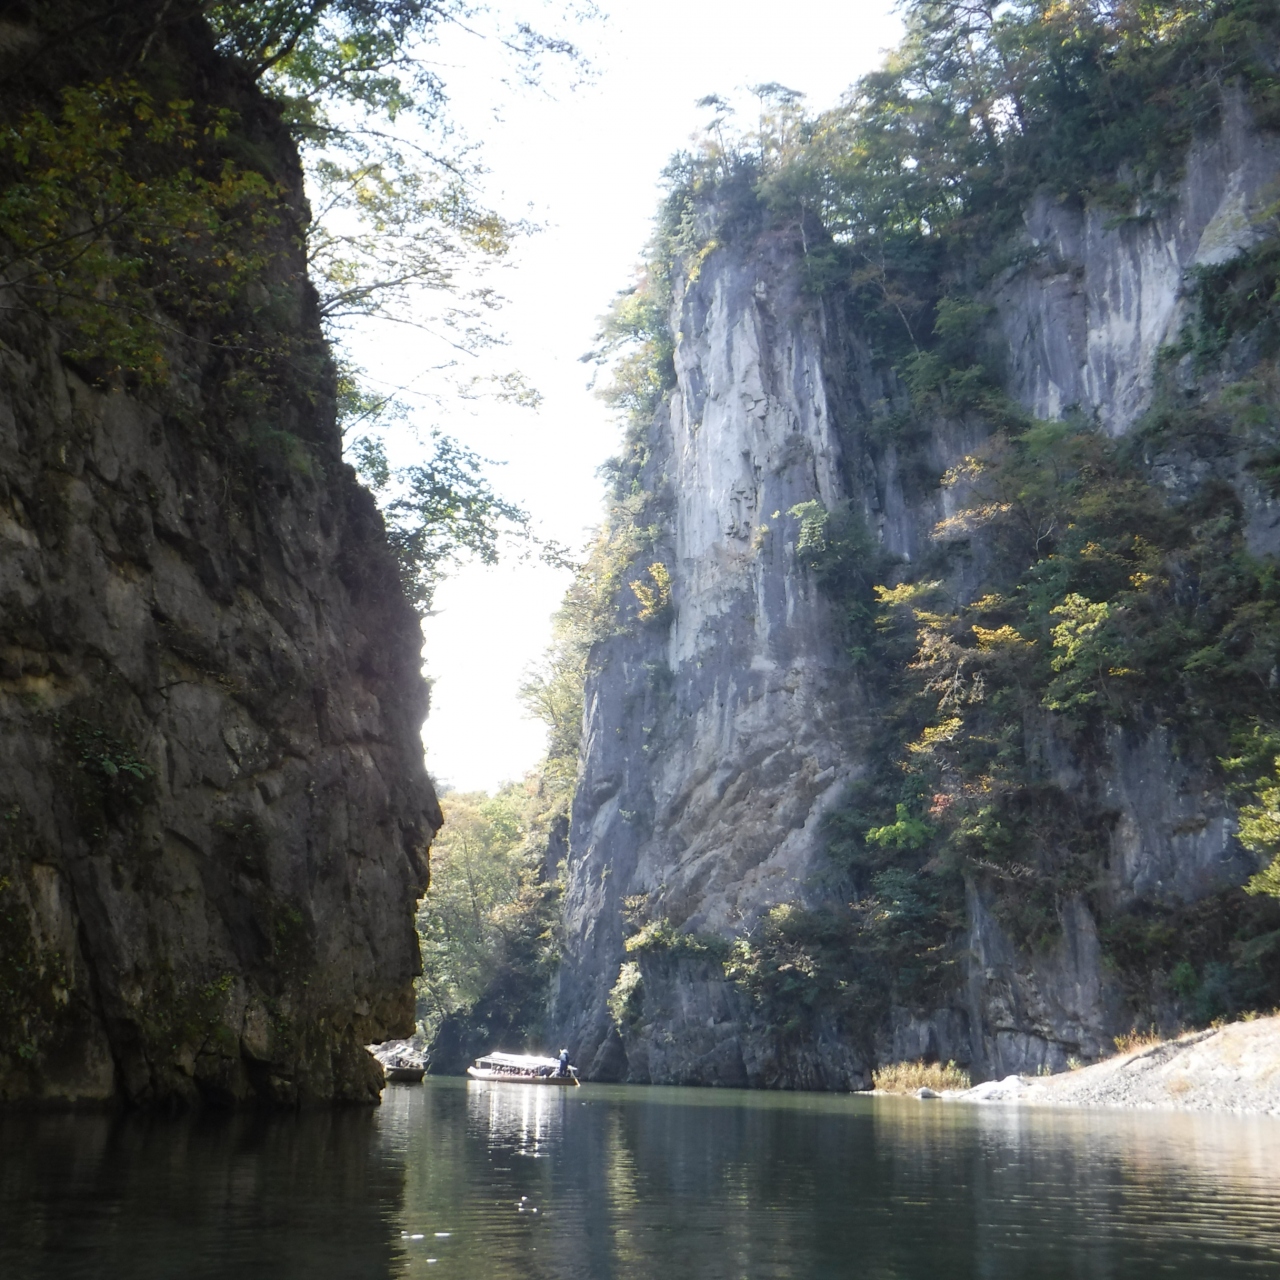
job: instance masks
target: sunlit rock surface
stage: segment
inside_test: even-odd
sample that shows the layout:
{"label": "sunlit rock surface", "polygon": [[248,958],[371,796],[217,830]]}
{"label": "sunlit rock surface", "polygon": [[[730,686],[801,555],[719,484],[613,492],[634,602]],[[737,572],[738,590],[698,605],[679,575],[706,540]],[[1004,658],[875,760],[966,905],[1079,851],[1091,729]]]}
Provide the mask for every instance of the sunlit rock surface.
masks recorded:
{"label": "sunlit rock surface", "polygon": [[1149,405],[1160,348],[1174,341],[1185,317],[1183,294],[1188,268],[1220,265],[1264,238],[1264,211],[1273,203],[1280,164],[1280,140],[1255,133],[1239,94],[1227,93],[1222,127],[1216,137],[1194,144],[1173,200],[1125,219],[1099,206],[1081,210],[1042,196],[1026,213],[1023,249],[1033,258],[993,289],[1011,370],[1010,389],[1038,418],[1051,419],[1073,409],[1094,415],[1113,436],[1123,434]]}
{"label": "sunlit rock surface", "polygon": [[[815,498],[828,506],[844,496],[840,452],[823,364],[828,343],[823,316],[797,294],[790,259],[763,251],[746,261],[722,253],[709,260],[698,282],[682,289],[676,313],[678,390],[654,425],[648,488],[670,491],[672,602],[669,619],[607,642],[587,692],[585,767],[574,812],[566,909],[566,957],[557,1004],[581,1064],[601,1075],[620,1068],[620,1047],[609,1033],[603,1004],[622,960],[622,898],[645,893],[653,910],[685,929],[731,935],[776,902],[811,899],[821,860],[821,821],[857,768],[857,706],[826,602],[810,579],[794,571],[796,549],[783,529],[788,509]],[[710,971],[702,978],[693,964],[670,976],[671,1014],[652,1022],[655,1043],[631,1047],[633,1076],[659,1081],[755,1083],[775,1071],[743,1037],[741,999]],[[824,1083],[837,1086],[850,1078],[844,1061]],[[647,978],[651,1004],[662,981],[656,972]]]}
{"label": "sunlit rock surface", "polygon": [[[937,488],[937,478],[980,442],[968,427],[939,420],[914,472],[889,444],[867,446],[873,406],[902,393],[871,360],[850,316],[800,293],[798,264],[778,240],[766,235],[711,252],[695,281],[678,281],[672,316],[678,386],[650,429],[644,488],[668,498],[666,540],[656,549],[673,574],[670,614],[597,646],[588,683],[584,766],[573,817],[567,873],[565,956],[554,1003],[556,1021],[586,1073],[599,1078],[820,1088],[861,1087],[871,1058],[954,1057],[980,1078],[1099,1056],[1121,1025],[1120,997],[1103,962],[1095,917],[1080,898],[1064,905],[1060,940],[1034,957],[1012,945],[977,887],[969,889],[966,976],[947,1008],[894,1012],[871,1053],[821,1027],[805,1044],[788,1043],[760,1024],[716,961],[693,955],[625,952],[627,898],[643,896],[645,913],[690,934],[741,935],[776,903],[817,904],[825,895],[822,819],[863,765],[870,703],[838,645],[832,615],[810,576],[799,568],[787,510],[800,502],[850,500],[891,555],[916,562],[963,492]],[[1280,170],[1280,143],[1253,131],[1243,107],[1229,100],[1220,135],[1197,144],[1167,208],[1128,220],[1040,200],[1027,210],[1017,263],[991,285],[992,337],[1003,345],[1011,393],[1035,416],[1093,416],[1113,436],[1127,431],[1150,402],[1156,358],[1184,320],[1183,287],[1190,267],[1223,261],[1250,246]],[[1190,902],[1248,878],[1256,864],[1235,841],[1232,811],[1194,760],[1177,759],[1163,734],[1112,733],[1103,760],[1085,767],[1045,728],[1031,727],[1055,782],[1110,815],[1113,846],[1100,893],[1108,904]],[[1149,460],[1171,492],[1213,474],[1234,485],[1249,516],[1248,537],[1255,552],[1275,552],[1278,511],[1237,458],[1171,455]],[[645,1000],[638,1017],[618,1027],[605,1004],[624,963],[637,965]],[[963,595],[982,566],[970,564],[950,588]]]}
{"label": "sunlit rock surface", "polygon": [[950,1099],[991,1104],[1007,1104],[1253,1113],[1280,1116],[1280,1018],[1269,1017],[1199,1031],[1169,1041],[1149,1043],[1091,1065],[1049,1076],[1011,1076],[981,1084],[969,1090],[942,1095]]}

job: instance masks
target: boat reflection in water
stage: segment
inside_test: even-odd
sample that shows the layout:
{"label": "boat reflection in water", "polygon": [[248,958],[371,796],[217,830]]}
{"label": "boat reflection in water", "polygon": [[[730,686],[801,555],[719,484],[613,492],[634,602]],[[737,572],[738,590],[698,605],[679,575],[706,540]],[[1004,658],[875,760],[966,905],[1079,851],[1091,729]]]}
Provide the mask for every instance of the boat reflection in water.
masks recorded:
{"label": "boat reflection in water", "polygon": [[379,1109],[262,1116],[0,1115],[0,1277],[30,1280],[468,1280],[969,1280],[1119,1280],[1158,1275],[1164,1280],[1231,1280],[1280,1275],[1280,1117],[974,1106],[893,1098],[596,1085],[567,1089],[430,1077],[421,1085],[390,1085]]}
{"label": "boat reflection in water", "polygon": [[487,1147],[507,1149],[513,1154],[537,1158],[548,1156],[558,1147],[564,1123],[565,1095],[560,1090],[523,1087],[519,1084],[471,1079],[467,1086],[467,1112],[469,1129],[486,1140]]}

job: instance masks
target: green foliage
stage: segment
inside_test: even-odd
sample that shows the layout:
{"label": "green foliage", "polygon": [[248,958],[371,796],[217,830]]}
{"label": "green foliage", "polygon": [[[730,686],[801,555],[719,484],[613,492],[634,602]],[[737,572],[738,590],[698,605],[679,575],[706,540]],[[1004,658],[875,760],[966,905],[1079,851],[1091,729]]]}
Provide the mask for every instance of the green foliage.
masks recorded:
{"label": "green foliage", "polygon": [[938,297],[935,310],[931,344],[925,349],[917,347],[902,356],[898,369],[917,409],[937,408],[952,413],[979,410],[990,418],[1008,413],[1009,407],[999,388],[999,374],[990,355],[983,350],[982,337],[985,325],[993,310],[990,306],[959,295]]}
{"label": "green foliage", "polygon": [[0,262],[17,308],[50,319],[63,337],[65,355],[90,367],[99,378],[125,373],[152,385],[167,382],[176,332],[202,329],[223,347],[244,345],[244,327],[250,320],[249,286],[265,277],[272,236],[282,222],[282,195],[265,175],[232,162],[225,146],[236,120],[229,110],[198,110],[190,100],[158,100],[136,80],[107,81],[64,89],[57,112],[32,109],[0,130],[0,170],[5,180],[0,200]]}
{"label": "green foliage", "polygon": [[627,431],[624,455],[607,462],[602,470],[607,483],[604,517],[566,598],[566,618],[583,648],[583,661],[592,644],[631,630],[635,622],[657,624],[667,623],[671,615],[670,578],[664,562],[651,557],[665,554],[667,515],[665,498],[644,487],[649,450],[636,430]]}
{"label": "green foliage", "polygon": [[645,922],[625,940],[624,947],[628,954],[669,956],[674,958],[693,957],[720,959],[727,953],[728,945],[719,935],[693,933],[677,930],[665,916]]}
{"label": "green foliage", "polygon": [[615,1026],[624,1034],[643,1023],[645,1015],[645,974],[651,977],[669,972],[669,965],[692,960],[716,973],[728,962],[732,953],[731,943],[719,935],[694,932],[677,928],[666,916],[650,917],[650,899],[645,893],[623,899],[623,912],[629,932],[624,944],[625,953],[630,957],[621,964],[618,977],[607,999],[607,1006]]}
{"label": "green foliage", "polygon": [[595,592],[586,571],[579,571],[553,621],[552,641],[542,660],[521,687],[520,697],[528,712],[548,728],[547,752],[541,769],[543,784],[567,813],[577,778],[583,717],[584,689],[591,646],[599,636]]}
{"label": "green foliage", "polygon": [[563,838],[569,795],[538,771],[521,784],[509,784],[492,797],[482,793],[445,795],[442,804],[446,822],[433,844],[431,887],[417,914],[424,972],[417,985],[419,1026],[429,1045],[433,1072],[459,1074],[477,1054],[498,1047],[536,1046],[543,1026],[551,976],[559,957],[558,910],[561,887],[546,866]]}
{"label": "green foliage", "polygon": [[868,1045],[875,1029],[892,1004],[923,1005],[940,994],[954,978],[958,957],[951,938],[958,920],[939,884],[902,867],[885,869],[873,878],[871,891],[848,906],[807,910],[793,904],[782,904],[770,910],[751,934],[736,939],[724,964],[725,974],[747,994],[761,1017],[784,1040],[809,1036],[825,1018]]}
{"label": "green foliage", "polygon": [[933,770],[947,800],[948,823],[960,832],[1005,791],[1031,782],[1034,768],[1008,726],[1021,723],[1038,708],[1059,713],[1085,735],[1106,719],[1134,724],[1151,717],[1203,734],[1206,720],[1229,738],[1234,722],[1274,699],[1267,682],[1279,636],[1272,567],[1251,557],[1243,545],[1240,506],[1230,490],[1209,485],[1179,504],[1145,478],[1138,452],[1082,429],[1054,425],[996,438],[948,481],[965,492],[956,515],[939,526],[940,539],[982,548],[992,574],[984,595],[947,613],[902,608],[896,626],[916,625],[915,688],[934,708],[934,722],[913,745],[917,762]]}
{"label": "green foliage", "polygon": [[126,741],[80,718],[73,718],[64,725],[60,722],[54,726],[63,730],[76,756],[76,767],[99,780],[101,784],[131,795],[139,795],[139,784],[145,784],[153,775],[153,770],[138,755],[135,747]]}
{"label": "green foliage", "polygon": [[1111,620],[1112,606],[1106,602],[1092,602],[1077,593],[1068,593],[1061,602],[1050,610],[1050,616],[1063,619],[1051,631],[1053,645],[1052,670],[1058,675],[1045,689],[1043,704],[1052,711],[1070,711],[1084,708],[1101,694],[1110,698],[1111,680],[1134,673],[1120,664],[1125,661],[1127,646]]}
{"label": "green foliage", "polygon": [[396,69],[409,63],[408,39],[425,35],[433,25],[458,11],[446,0],[253,0],[249,3],[211,3],[204,6],[211,23],[220,32],[224,47],[238,56],[252,75],[260,76],[285,64],[289,81],[313,96],[327,94],[340,101],[373,105],[390,112],[407,107]]}
{"label": "green foliage", "polygon": [[935,827],[910,814],[907,804],[897,803],[895,813],[895,821],[891,824],[867,829],[864,837],[867,842],[881,847],[908,850],[917,850],[927,846],[935,833]]}
{"label": "green foliage", "polygon": [[624,961],[620,967],[618,977],[607,998],[607,1007],[614,1024],[621,1029],[634,1025],[641,1015],[643,986],[643,981],[640,965],[634,961]]}
{"label": "green foliage", "polygon": [[[881,69],[863,78],[836,109],[807,120],[794,95],[781,95],[753,128],[733,133],[729,105],[714,97],[704,103],[715,112],[697,154],[679,156],[668,173],[673,188],[667,212],[673,261],[691,276],[714,245],[765,223],[794,237],[811,288],[842,287],[874,352],[899,368],[917,400],[930,394],[961,410],[982,402],[998,384],[981,350],[981,305],[965,295],[1009,263],[1003,246],[1033,194],[1101,201],[1126,219],[1145,220],[1167,200],[1192,138],[1212,125],[1221,109],[1223,84],[1241,84],[1263,125],[1280,118],[1280,84],[1273,66],[1280,14],[1272,0],[1165,0],[1133,5],[1101,0],[1018,0],[996,6],[952,0],[907,0],[905,39]],[[1225,311],[1249,310],[1259,293],[1247,280],[1265,283],[1275,275],[1269,254],[1209,277],[1205,289],[1219,291]],[[973,348],[965,360],[947,347]],[[1218,331],[1210,316],[1205,340]]]}
{"label": "green foliage", "polygon": [[1265,864],[1246,886],[1248,893],[1280,898],[1280,753],[1280,729],[1255,723],[1246,735],[1241,735],[1237,742],[1237,753],[1222,762],[1228,771],[1243,779],[1235,788],[1249,796],[1251,802],[1240,807],[1238,837],[1245,847],[1265,860]]}
{"label": "green foliage", "polygon": [[[488,291],[469,294],[456,280],[457,269],[472,261],[501,259],[522,229],[477,202],[475,194],[480,167],[471,149],[456,139],[448,118],[448,92],[437,61],[423,57],[443,27],[460,24],[471,30],[491,15],[460,0],[255,0],[251,3],[214,3],[204,8],[226,54],[234,57],[279,101],[302,151],[316,219],[308,229],[308,261],[321,293],[322,314],[332,323],[370,315],[414,322],[423,291],[447,294],[450,305],[437,319],[464,347],[486,341],[471,323],[494,302]],[[525,79],[536,79],[546,54],[577,61],[575,46],[516,20],[508,31],[490,21],[491,34],[512,56]]]}
{"label": "green foliage", "polygon": [[674,193],[663,205],[656,231],[635,284],[618,295],[601,323],[596,347],[581,358],[607,369],[607,381],[597,394],[615,413],[623,431],[622,450],[600,469],[607,486],[604,518],[575,587],[580,625],[598,641],[631,629],[633,622],[663,624],[671,619],[670,572],[662,558],[667,552],[670,498],[663,479],[652,474],[650,440],[654,418],[676,384],[674,360],[675,338],[669,326],[676,244],[692,232],[681,226],[682,195]]}
{"label": "green foliage", "polygon": [[1218,364],[1233,338],[1248,334],[1260,355],[1273,355],[1280,344],[1280,315],[1276,304],[1280,301],[1280,206],[1271,206],[1256,219],[1253,227],[1263,237],[1258,245],[1215,266],[1192,267],[1189,291],[1195,303],[1174,354],[1190,353],[1197,373],[1208,373]]}
{"label": "green foliage", "polygon": [[425,461],[392,470],[379,438],[367,436],[355,440],[352,451],[358,473],[382,503],[389,541],[399,562],[406,595],[421,614],[430,614],[435,589],[450,567],[470,558],[485,564],[495,564],[505,543],[534,544],[526,511],[495,493],[484,470],[487,461],[446,434],[431,432],[432,453]]}
{"label": "green foliage", "polygon": [[65,777],[74,806],[77,823],[85,835],[92,840],[102,840],[109,826],[129,821],[152,797],[154,771],[141,756],[136,745],[120,732],[108,728],[99,722],[76,716],[54,717],[53,727],[62,747],[66,764]]}
{"label": "green foliage", "polygon": [[[883,69],[865,78],[843,106],[817,122],[814,145],[827,160],[825,221],[854,237],[865,228],[874,237],[972,233],[981,219],[1005,228],[1031,192],[1043,186],[1074,199],[1095,192],[1124,203],[1149,197],[1154,176],[1174,177],[1193,133],[1211,121],[1220,104],[1219,85],[1241,76],[1265,111],[1275,90],[1264,51],[1275,38],[1277,14],[1269,3],[1209,3],[1175,0],[1121,6],[1102,0],[1019,0],[1000,6],[967,4],[957,0],[914,0],[907,8],[907,38]],[[1116,189],[1116,174],[1125,165],[1133,185]]]}
{"label": "green foliage", "polygon": [[[575,613],[583,635],[598,641],[631,630],[634,621],[662,624],[671,617],[670,583],[662,581],[666,566],[659,560],[644,564],[652,554],[663,554],[667,520],[664,499],[644,488],[641,477],[646,461],[643,450],[633,444],[625,457],[606,465],[614,480],[606,497],[605,516],[571,594],[575,596]],[[658,565],[657,578],[649,569]]]}
{"label": "green foliage", "polygon": [[225,970],[204,981],[198,978],[177,979],[169,972],[156,975],[151,984],[146,1005],[142,1013],[140,1030],[153,1060],[171,1065],[174,1059],[188,1054],[193,1058],[208,1052],[233,1058],[239,1051],[239,1032],[227,1023],[235,1021],[228,1008],[236,977]]}
{"label": "green foliage", "polygon": [[[326,108],[348,106],[392,119],[408,112],[434,119],[446,105],[446,90],[436,63],[420,56],[442,26],[482,16],[461,0],[249,0],[245,3],[216,0],[201,7],[220,38],[222,50],[237,57],[251,75],[266,80],[300,112],[309,107],[302,120],[316,129],[341,128],[324,114]],[[506,28],[492,28],[525,77],[536,77],[547,55],[577,60],[579,56],[572,43],[536,29],[515,17]]]}
{"label": "green foliage", "polygon": [[[423,56],[443,26],[461,23],[471,30],[491,15],[458,0],[258,0],[248,4],[217,3],[205,9],[225,52],[239,60],[280,103],[302,153],[313,216],[305,231],[309,274],[320,293],[320,313],[332,339],[352,320],[378,318],[422,327],[452,348],[473,354],[495,342],[484,319],[500,301],[489,288],[460,280],[481,264],[501,260],[525,225],[511,222],[476,200],[481,167],[471,148],[456,139],[448,117],[447,87],[437,64]],[[423,461],[392,470],[382,440],[388,421],[402,415],[399,405],[361,390],[348,364],[339,389],[343,427],[358,435],[350,449],[358,471],[380,499],[408,595],[418,611],[429,614],[435,589],[450,568],[467,559],[493,564],[504,547],[535,548],[550,563],[564,564],[563,549],[532,539],[526,512],[494,491],[478,455],[439,431],[431,431],[431,449]],[[577,61],[573,45],[516,20],[510,30],[491,25],[491,36],[513,55],[525,79],[535,80],[546,54]],[[538,398],[510,373],[497,389],[500,398],[533,404]]]}
{"label": "green foliage", "polygon": [[638,621],[647,622],[665,619],[671,610],[671,575],[666,566],[659,561],[647,566],[648,583],[642,579],[633,580],[629,585],[640,606],[636,616]]}
{"label": "green foliage", "polygon": [[574,611],[581,634],[598,641],[630,629],[633,622],[661,624],[671,619],[671,573],[662,559],[668,521],[668,499],[657,490],[650,472],[649,436],[655,412],[674,385],[673,340],[664,320],[670,292],[665,274],[648,273],[634,290],[621,295],[603,323],[598,348],[583,358],[609,367],[609,382],[599,394],[619,417],[623,430],[622,451],[600,469],[606,482],[605,515],[573,588]]}
{"label": "green foliage", "polygon": [[675,386],[674,341],[666,316],[671,303],[671,288],[664,264],[647,267],[637,284],[618,295],[601,324],[597,347],[584,358],[599,363],[611,361],[610,378],[600,397],[626,420],[643,428],[666,394]]}
{"label": "green foliage", "polygon": [[1218,1017],[1233,1016],[1250,1009],[1272,1009],[1280,997],[1280,903],[1267,896],[1250,898],[1239,889],[1209,896],[1193,904],[1172,907],[1141,903],[1103,922],[1100,938],[1108,964],[1134,1008],[1150,1008],[1171,996],[1186,1021],[1203,1025]]}
{"label": "green foliage", "polygon": [[860,514],[846,501],[829,512],[819,501],[811,500],[791,508],[787,514],[799,522],[796,545],[799,562],[813,572],[819,584],[836,604],[847,650],[855,662],[864,662],[874,641],[875,608],[874,583],[886,571],[888,564],[883,550],[872,536]]}
{"label": "green foliage", "polygon": [[[953,512],[934,532],[939,545],[981,569],[967,600],[946,599],[928,564],[894,574],[919,578],[874,588],[879,608],[867,657],[881,705],[869,771],[828,825],[833,863],[858,886],[872,889],[889,870],[939,888],[955,873],[978,880],[1011,935],[1031,947],[1056,938],[1064,902],[1076,895],[1093,899],[1107,854],[1111,817],[1094,799],[1053,782],[1042,755],[1046,732],[1066,739],[1083,762],[1099,759],[1108,724],[1143,732],[1163,723],[1179,747],[1209,768],[1218,752],[1255,802],[1242,810],[1242,839],[1258,853],[1272,859],[1277,745],[1271,729],[1258,729],[1240,746],[1251,724],[1280,724],[1274,673],[1280,642],[1276,566],[1251,555],[1245,545],[1242,507],[1233,489],[1212,479],[1173,492],[1150,478],[1149,462],[1212,438],[1238,453],[1270,435],[1274,400],[1263,380],[1178,410],[1162,399],[1131,440],[1117,443],[1081,423],[1022,424],[1001,429],[942,481],[954,491]],[[1126,974],[1138,970],[1137,954],[1197,1020],[1272,998],[1267,919],[1239,911],[1239,895],[1209,901],[1223,919],[1201,933],[1197,949],[1180,956],[1175,932],[1146,934],[1140,947],[1120,922],[1104,920],[1104,942]],[[816,522],[800,534],[802,560],[829,547]],[[838,555],[824,579],[839,604],[842,575]],[[1164,997],[1129,982],[1136,1003]],[[1266,893],[1270,867],[1251,886]]]}

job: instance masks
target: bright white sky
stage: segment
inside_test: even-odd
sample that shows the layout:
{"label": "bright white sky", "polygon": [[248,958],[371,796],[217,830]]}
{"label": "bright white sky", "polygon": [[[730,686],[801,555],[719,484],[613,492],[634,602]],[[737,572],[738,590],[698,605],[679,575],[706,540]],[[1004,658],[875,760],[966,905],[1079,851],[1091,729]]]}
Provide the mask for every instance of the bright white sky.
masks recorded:
{"label": "bright white sky", "polygon": [[[503,88],[483,46],[470,39],[445,48],[455,118],[483,148],[490,202],[508,216],[527,217],[546,229],[522,243],[494,283],[509,300],[497,320],[511,341],[501,363],[520,370],[545,398],[539,411],[481,404],[436,407],[421,416],[502,465],[495,473],[495,488],[530,511],[542,533],[578,550],[600,518],[602,487],[595,470],[617,447],[618,431],[588,385],[592,370],[578,359],[592,347],[599,317],[634,274],[659,199],[659,172],[706,119],[693,103],[708,93],[732,94],[742,86],[774,80],[806,94],[809,109],[827,108],[897,40],[901,29],[891,0],[601,0],[609,15],[575,30],[597,73],[592,81],[574,90],[514,91]],[[461,790],[492,789],[532,769],[544,750],[544,727],[525,717],[516,690],[550,640],[550,620],[568,584],[568,575],[535,564],[462,569],[437,592],[436,615],[424,624],[426,665],[433,682],[432,712],[424,731],[428,768],[438,782]],[[399,387],[415,375],[414,338],[382,331],[353,345],[374,382]]]}

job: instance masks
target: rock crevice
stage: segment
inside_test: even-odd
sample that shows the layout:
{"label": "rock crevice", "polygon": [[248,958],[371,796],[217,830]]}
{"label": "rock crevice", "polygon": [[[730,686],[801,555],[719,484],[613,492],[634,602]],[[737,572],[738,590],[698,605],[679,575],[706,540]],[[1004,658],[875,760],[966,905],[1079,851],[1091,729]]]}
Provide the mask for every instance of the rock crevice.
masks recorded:
{"label": "rock crevice", "polygon": [[[1089,797],[1109,831],[1110,858],[1092,904],[1079,895],[1062,905],[1058,941],[1035,956],[1013,943],[980,887],[970,885],[962,981],[946,1008],[893,1010],[873,1041],[853,1044],[825,1024],[799,1045],[760,1022],[720,966],[624,947],[639,899],[646,919],[663,919],[682,936],[745,937],[775,905],[819,906],[830,892],[823,819],[866,767],[876,699],[844,652],[832,607],[798,561],[793,507],[810,502],[860,513],[888,559],[914,565],[937,549],[932,534],[956,498],[936,480],[983,442],[981,424],[939,418],[911,460],[890,440],[867,443],[877,407],[903,396],[891,373],[875,363],[846,311],[802,293],[800,263],[769,231],[713,249],[692,279],[675,280],[676,387],[649,429],[641,485],[672,496],[662,552],[671,570],[671,615],[659,624],[637,625],[597,647],[588,684],[585,747],[567,865],[565,957],[555,997],[555,1018],[580,1061],[599,1075],[671,1082],[862,1088],[875,1058],[954,1057],[982,1077],[1052,1067],[1103,1053],[1126,1015],[1099,943],[1096,904],[1188,904],[1245,881],[1257,865],[1234,838],[1233,809],[1202,768],[1159,729],[1116,728],[1087,767],[1044,726],[1025,726],[1058,783]],[[1189,272],[1249,249],[1280,172],[1280,141],[1253,128],[1242,102],[1228,95],[1219,133],[1194,145],[1179,185],[1160,209],[1131,220],[1042,198],[1027,209],[1012,267],[987,288],[989,338],[999,346],[1008,394],[1035,418],[1092,418],[1112,437],[1127,433],[1151,403],[1158,357],[1187,320]],[[1273,504],[1236,457],[1205,462],[1173,457],[1152,464],[1174,493],[1216,467],[1240,495],[1251,548],[1275,552]],[[951,594],[969,599],[982,566],[965,562],[952,571]],[[619,1020],[619,972],[628,963],[636,996]]]}

